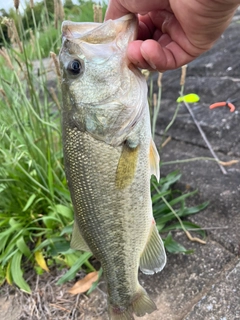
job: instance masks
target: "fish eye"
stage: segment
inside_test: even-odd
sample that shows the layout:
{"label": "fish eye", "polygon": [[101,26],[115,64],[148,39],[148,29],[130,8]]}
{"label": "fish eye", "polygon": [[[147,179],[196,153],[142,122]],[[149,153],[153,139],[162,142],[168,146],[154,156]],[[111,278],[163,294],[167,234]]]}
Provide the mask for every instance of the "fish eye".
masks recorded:
{"label": "fish eye", "polygon": [[80,61],[75,59],[75,60],[69,62],[67,69],[74,75],[79,75],[81,72],[83,68],[82,69],[82,65]]}

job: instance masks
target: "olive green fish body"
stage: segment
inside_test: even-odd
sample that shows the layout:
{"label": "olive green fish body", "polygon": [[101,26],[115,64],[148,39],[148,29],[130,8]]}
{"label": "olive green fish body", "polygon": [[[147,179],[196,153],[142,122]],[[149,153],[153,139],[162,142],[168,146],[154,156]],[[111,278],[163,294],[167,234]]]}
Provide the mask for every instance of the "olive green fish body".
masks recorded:
{"label": "olive green fish body", "polygon": [[[65,169],[75,213],[75,221],[71,245],[78,250],[90,250],[101,263],[107,284],[110,319],[116,320],[133,319],[132,313],[142,316],[155,310],[155,305],[138,282],[138,268],[149,275],[159,271],[164,267],[166,260],[165,252],[153,218],[150,191],[150,177],[152,173],[158,176],[158,155],[151,137],[149,114],[146,93],[146,83],[139,71],[128,65],[125,56],[127,44],[132,37],[128,36],[136,29],[136,22],[133,15],[100,25],[92,24],[82,34],[79,30],[80,26],[67,23],[63,24],[63,32],[66,37],[60,57],[63,74],[62,90],[63,94],[63,137]],[[78,63],[82,66],[80,71]]]}
{"label": "olive green fish body", "polygon": [[145,148],[139,147],[138,156],[142,161],[138,161],[134,178],[131,184],[123,189],[117,187],[116,172],[123,148],[129,148],[126,145],[117,147],[112,146],[97,140],[92,137],[88,133],[79,131],[76,127],[65,126],[64,133],[64,147],[66,172],[75,212],[75,217],[82,235],[90,249],[101,262],[106,276],[108,280],[109,290],[115,294],[117,299],[119,299],[118,294],[115,289],[117,281],[120,287],[124,284],[124,290],[130,297],[136,291],[137,285],[137,272],[139,265],[140,254],[143,252],[150,230],[152,222],[151,200],[149,190],[149,170],[145,170],[148,166],[148,155]]}

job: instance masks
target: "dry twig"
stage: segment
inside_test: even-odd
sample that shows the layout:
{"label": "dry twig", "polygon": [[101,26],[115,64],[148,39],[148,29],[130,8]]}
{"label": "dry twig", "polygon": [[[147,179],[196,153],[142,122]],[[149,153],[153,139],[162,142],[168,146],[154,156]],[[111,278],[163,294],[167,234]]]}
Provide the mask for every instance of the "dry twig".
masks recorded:
{"label": "dry twig", "polygon": [[187,102],[183,100],[183,102],[185,106],[190,114],[202,137],[207,146],[215,160],[216,160],[223,174],[227,174],[227,172],[223,166],[222,166],[221,162],[214,151],[210,143],[201,127],[199,123],[196,119],[193,112],[190,107],[188,103]]}
{"label": "dry twig", "polygon": [[161,148],[165,147],[171,140],[171,136],[167,136],[169,137],[161,144]]}

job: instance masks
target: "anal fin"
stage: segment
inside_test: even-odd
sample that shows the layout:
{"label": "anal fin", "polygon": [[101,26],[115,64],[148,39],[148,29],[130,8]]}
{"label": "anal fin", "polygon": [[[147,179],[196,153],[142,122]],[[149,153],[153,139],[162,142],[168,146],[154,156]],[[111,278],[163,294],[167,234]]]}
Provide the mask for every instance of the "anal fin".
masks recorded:
{"label": "anal fin", "polygon": [[81,234],[78,226],[76,222],[74,222],[73,229],[72,239],[71,240],[70,247],[73,249],[82,251],[91,252],[87,244],[83,238]]}
{"label": "anal fin", "polygon": [[140,270],[145,274],[153,274],[161,271],[164,267],[166,263],[166,255],[163,242],[159,234],[155,224],[154,220],[153,223],[151,230],[150,229],[149,239],[141,256],[140,261]]}

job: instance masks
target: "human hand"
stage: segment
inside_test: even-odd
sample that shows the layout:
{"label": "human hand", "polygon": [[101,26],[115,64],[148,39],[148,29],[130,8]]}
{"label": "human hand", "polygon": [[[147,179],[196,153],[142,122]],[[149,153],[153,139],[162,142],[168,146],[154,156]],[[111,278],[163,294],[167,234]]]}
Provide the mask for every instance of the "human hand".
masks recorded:
{"label": "human hand", "polygon": [[153,70],[163,71],[177,68],[193,60],[204,52],[208,50],[228,26],[236,9],[240,3],[240,0],[130,0],[109,0],[109,4],[105,19],[116,19],[130,12],[138,14],[139,23],[137,40],[130,43],[128,47],[127,56],[132,63],[141,68]]}

